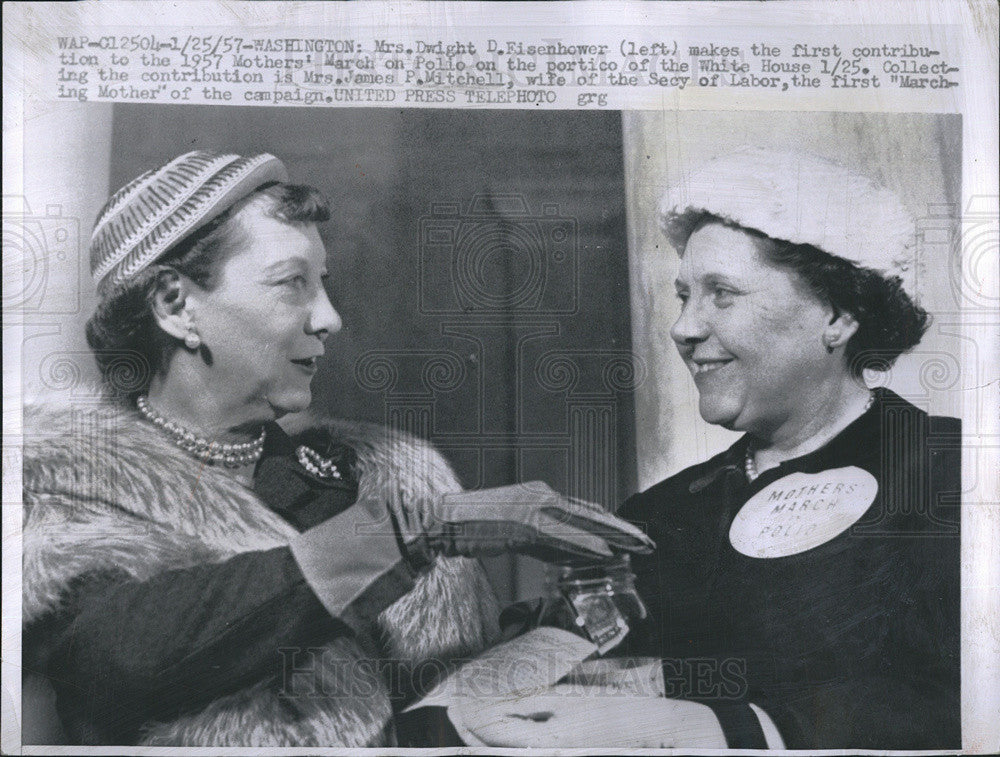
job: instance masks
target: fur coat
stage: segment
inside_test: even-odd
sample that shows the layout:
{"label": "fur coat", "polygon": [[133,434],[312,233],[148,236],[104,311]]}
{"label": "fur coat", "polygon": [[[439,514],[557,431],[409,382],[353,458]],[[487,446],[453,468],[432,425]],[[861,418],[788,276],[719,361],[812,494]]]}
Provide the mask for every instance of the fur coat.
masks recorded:
{"label": "fur coat", "polygon": [[[95,571],[122,570],[139,581],[165,571],[224,561],[238,554],[284,546],[297,532],[251,491],[215,467],[198,465],[133,411],[106,403],[67,407],[25,408],[24,462],[23,621],[25,625],[58,609],[73,578]],[[324,668],[369,657],[352,637],[331,638],[312,675],[322,697],[280,698],[274,680],[263,680],[172,722],[146,723],[140,744],[154,745],[231,746],[379,746],[393,742],[392,711],[388,689],[367,679],[363,684],[372,695],[360,696],[342,671]],[[378,616],[382,650],[388,658],[411,664],[473,655],[498,638],[496,599],[478,562],[462,558],[441,558],[417,579],[414,588]],[[425,442],[378,427],[340,421],[320,423],[333,439],[354,448],[361,498],[390,487],[403,493],[404,502],[460,489],[446,461]]]}

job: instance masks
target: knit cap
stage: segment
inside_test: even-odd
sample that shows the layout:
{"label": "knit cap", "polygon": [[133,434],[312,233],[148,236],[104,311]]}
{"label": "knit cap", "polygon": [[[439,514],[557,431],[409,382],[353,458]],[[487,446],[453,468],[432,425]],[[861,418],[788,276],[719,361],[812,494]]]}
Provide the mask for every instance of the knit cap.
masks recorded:
{"label": "knit cap", "polygon": [[659,219],[661,228],[679,254],[683,254],[688,239],[701,214],[707,212],[739,226],[757,230],[774,239],[813,246],[856,265],[875,270],[885,277],[898,276],[910,297],[915,297],[915,220],[895,194],[871,180],[829,160],[806,153],[749,147],[715,158],[666,191],[660,202]]}
{"label": "knit cap", "polygon": [[91,271],[99,293],[104,294],[133,277],[153,263],[172,247],[204,226],[262,185],[287,180],[287,172],[283,163],[272,155],[265,153],[248,157],[205,151],[193,151],[177,157],[159,168],[146,172],[117,191],[108,201],[97,217],[90,244]]}

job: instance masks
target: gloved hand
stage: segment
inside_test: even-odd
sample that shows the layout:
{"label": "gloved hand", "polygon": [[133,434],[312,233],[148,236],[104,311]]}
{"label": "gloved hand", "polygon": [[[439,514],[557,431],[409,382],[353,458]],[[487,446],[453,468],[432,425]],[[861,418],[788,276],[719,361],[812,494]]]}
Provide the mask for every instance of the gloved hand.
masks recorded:
{"label": "gloved hand", "polygon": [[446,495],[406,504],[400,492],[362,498],[345,511],[291,539],[289,546],[306,580],[329,613],[362,630],[368,621],[413,587],[418,571],[431,563],[437,555],[488,556],[514,551],[552,562],[596,561],[612,557],[615,552],[650,552],[656,545],[638,529],[595,505],[565,498],[540,481],[532,483]]}
{"label": "gloved hand", "polygon": [[550,562],[588,562],[610,558],[617,552],[649,553],[656,545],[642,531],[605,511],[597,505],[563,496],[543,482],[536,481],[500,487],[461,492],[422,502],[415,508],[401,506],[398,499],[389,503],[389,509],[401,534],[408,556],[418,565],[430,563],[435,555],[477,557],[516,552]]}

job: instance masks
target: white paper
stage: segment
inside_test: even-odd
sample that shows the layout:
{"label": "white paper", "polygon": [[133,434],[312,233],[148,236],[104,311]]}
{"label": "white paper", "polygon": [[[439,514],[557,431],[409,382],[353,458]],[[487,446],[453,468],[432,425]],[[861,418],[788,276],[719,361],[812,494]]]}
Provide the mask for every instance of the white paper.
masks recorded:
{"label": "white paper", "polygon": [[550,627],[540,627],[514,639],[497,645],[451,672],[418,701],[406,708],[406,711],[429,706],[447,707],[468,699],[516,699],[545,692],[562,679],[577,665],[598,651],[593,643],[573,633]]}
{"label": "white paper", "polygon": [[[890,386],[936,413],[962,418],[962,748],[972,753],[1000,750],[1000,514],[998,503],[1000,292],[998,240],[997,7],[985,0],[926,2],[756,2],[376,3],[112,2],[23,3],[4,6],[4,136],[3,751],[7,753],[135,753],[137,746],[105,749],[22,745],[21,541],[22,406],[42,394],[87,406],[98,378],[82,328],[97,302],[86,251],[96,212],[127,177],[114,174],[123,165],[152,168],[184,149],[213,147],[223,133],[257,151],[273,152],[302,174],[319,164],[333,166],[323,181],[341,200],[332,223],[358,309],[324,368],[341,383],[322,389],[322,402],[432,437],[445,456],[472,471],[505,470],[526,481],[558,457],[561,488],[610,504],[730,445],[734,435],[700,420],[695,391],[669,337],[674,273],[654,217],[661,187],[707,157],[748,140],[812,150],[874,165],[919,207],[927,273],[919,285],[935,321],[920,349],[892,373]],[[561,265],[558,281],[576,283],[581,260],[626,293],[619,324],[628,343],[574,344],[575,315],[605,292],[541,286],[529,259],[498,295],[487,250],[470,269],[417,269],[430,231],[477,222],[485,194],[487,210],[505,202],[517,229],[625,225],[614,250],[541,247],[545,264]],[[593,165],[570,138],[547,164],[521,168],[513,148],[495,156],[490,145],[540,127],[505,120],[549,113],[546,133],[582,134],[573,117],[609,115],[602,128],[625,148],[610,222],[592,200],[608,154],[592,139]],[[531,670],[495,684],[518,689],[552,685],[588,654],[584,639],[547,632],[517,642],[543,644]],[[543,592],[545,572],[534,562],[497,559],[489,566],[512,596]],[[514,348],[498,356],[483,352],[504,307],[516,310]],[[553,416],[514,409],[526,382],[552,396]],[[472,666],[428,698],[448,705],[482,671]],[[413,268],[414,291],[399,290],[388,248]],[[540,189],[575,159],[575,172],[556,194]],[[482,120],[424,125],[426,115],[481,114]],[[458,165],[475,165],[482,181],[449,185]],[[934,152],[926,135],[938,127],[951,136],[948,150]],[[466,141],[467,150],[437,150],[442,132]],[[331,113],[344,118],[320,136],[309,127]],[[551,354],[530,353],[541,339],[566,338]],[[380,345],[365,343],[363,323],[383,334]],[[417,220],[403,231],[383,229],[408,214]],[[516,420],[514,430],[490,426],[505,412]],[[122,137],[123,119],[142,124],[142,132]],[[944,172],[961,178],[948,196]],[[571,422],[587,443],[575,447]],[[469,479],[467,485],[511,484]],[[529,137],[509,142],[529,150]]]}

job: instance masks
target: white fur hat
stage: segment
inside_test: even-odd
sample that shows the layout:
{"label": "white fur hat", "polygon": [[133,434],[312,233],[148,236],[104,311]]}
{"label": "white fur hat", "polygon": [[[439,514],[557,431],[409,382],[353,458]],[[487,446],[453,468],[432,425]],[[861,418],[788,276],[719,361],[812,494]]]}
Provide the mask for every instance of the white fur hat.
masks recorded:
{"label": "white fur hat", "polygon": [[701,214],[707,212],[742,227],[754,229],[776,239],[813,246],[861,267],[872,269],[887,277],[900,276],[905,292],[915,298],[915,221],[894,193],[836,163],[807,153],[746,147],[714,159],[689,175],[683,182],[670,187],[661,199],[659,217],[661,228],[679,254],[683,254],[688,237]]}

